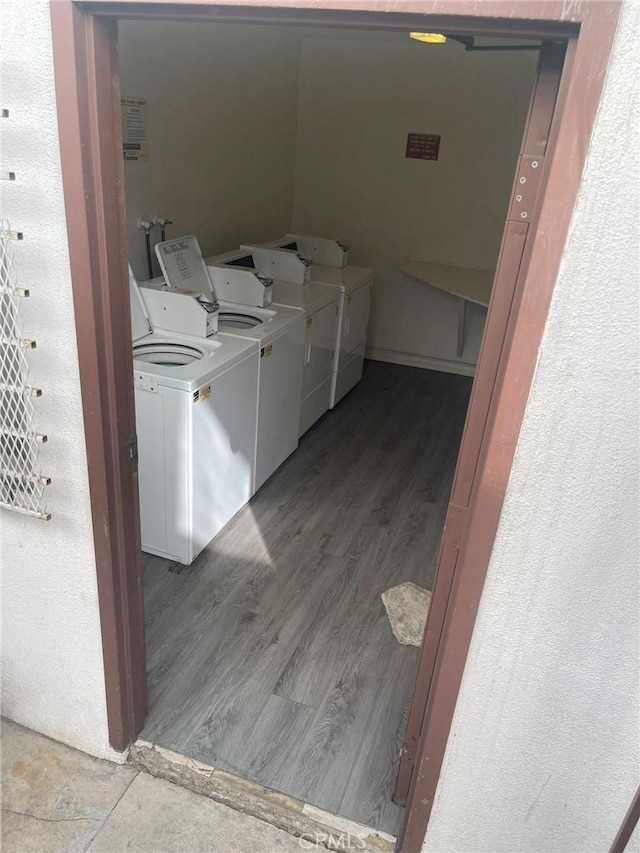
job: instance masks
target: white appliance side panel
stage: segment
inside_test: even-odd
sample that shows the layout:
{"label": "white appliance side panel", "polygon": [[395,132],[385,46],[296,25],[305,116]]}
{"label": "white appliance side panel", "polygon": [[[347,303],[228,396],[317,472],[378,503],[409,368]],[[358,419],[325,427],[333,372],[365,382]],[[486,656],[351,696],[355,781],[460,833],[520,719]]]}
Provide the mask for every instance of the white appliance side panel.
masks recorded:
{"label": "white appliance side panel", "polygon": [[315,388],[306,394],[303,398],[301,406],[299,434],[300,437],[324,415],[328,411],[330,407],[333,378],[333,374],[331,374]]}
{"label": "white appliance side panel", "polygon": [[338,310],[336,332],[334,352],[333,370],[336,371],[338,369],[340,362],[344,360],[346,355],[344,330],[346,323],[345,311],[346,303],[346,295],[344,291],[341,291],[338,301]]}
{"label": "white appliance side panel", "polygon": [[330,378],[333,368],[336,331],[338,318],[337,309],[337,302],[332,302],[306,317],[305,358],[305,363],[303,381],[303,396],[306,391],[313,388],[326,378]]}
{"label": "white appliance side panel", "polygon": [[300,320],[272,342],[261,349],[258,406],[258,424],[255,491],[259,489],[279,466],[297,448],[302,388],[305,328],[303,314]]}
{"label": "white appliance side panel", "polygon": [[161,388],[161,393],[165,399],[165,437],[164,444],[166,479],[166,511],[167,545],[169,553],[175,554],[178,561],[187,564],[192,560],[191,528],[191,454],[190,431],[190,393],[171,388]]}
{"label": "white appliance side panel", "polygon": [[356,349],[366,343],[367,331],[369,319],[372,283],[368,282],[346,295],[340,352],[340,357],[338,369],[342,369]]}
{"label": "white appliance side panel", "polygon": [[193,491],[192,514],[192,560],[197,556],[251,497],[253,490],[256,438],[258,376],[258,354],[257,352],[220,375],[198,392],[198,400],[192,399],[191,408],[193,449],[192,454],[193,463],[192,478]]}
{"label": "white appliance side panel", "polygon": [[149,552],[166,552],[166,473],[164,463],[164,402],[160,393],[135,389],[135,410],[138,447],[138,480],[142,550]]}
{"label": "white appliance side panel", "polygon": [[359,382],[362,376],[364,361],[364,353],[365,349],[364,344],[357,349],[339,371],[333,373],[331,401],[331,409]]}
{"label": "white appliance side panel", "polygon": [[[183,562],[187,561],[189,552],[188,449],[186,438],[187,422],[185,402],[187,394],[171,389],[161,388],[155,391],[147,391],[135,388],[136,427],[138,444],[138,476],[142,547],[144,551]],[[176,442],[172,437],[180,434],[183,440]]]}

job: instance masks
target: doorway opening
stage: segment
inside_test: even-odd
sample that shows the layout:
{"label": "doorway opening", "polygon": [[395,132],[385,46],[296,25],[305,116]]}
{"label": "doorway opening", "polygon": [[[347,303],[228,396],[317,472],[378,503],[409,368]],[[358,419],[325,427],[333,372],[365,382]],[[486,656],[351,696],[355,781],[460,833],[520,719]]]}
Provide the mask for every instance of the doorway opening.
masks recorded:
{"label": "doorway opening", "polygon": [[[521,40],[528,51],[466,52],[456,41],[426,46],[402,31],[238,24],[121,21],[117,41],[123,103],[145,106],[143,152],[124,150],[129,259],[139,282],[162,271],[152,255],[150,263],[141,221],[166,220],[170,238],[195,233],[205,257],[259,245],[289,233],[334,237],[350,246],[346,272],[363,269],[362,281],[373,280],[371,314],[362,318],[368,354],[362,379],[303,435],[297,448],[189,566],[182,565],[155,527],[174,524],[175,508],[157,500],[162,480],[173,476],[157,453],[174,458],[184,437],[174,433],[158,444],[158,394],[145,383],[136,386],[142,542],[161,542],[143,555],[149,712],[141,738],[395,837],[402,827],[403,804],[392,802],[420,649],[395,638],[381,594],[408,583],[430,594],[513,181],[538,66],[540,40]],[[243,452],[236,421],[220,439]],[[219,342],[239,329],[222,321],[231,310],[222,303]],[[292,296],[276,280],[271,311]],[[311,282],[334,281],[321,265],[311,264]],[[225,258],[227,266],[251,268],[249,249],[243,257]],[[423,150],[424,137],[438,136],[438,151]],[[211,438],[191,451],[197,458],[211,451]],[[481,47],[505,47],[505,40],[484,38]]]}
{"label": "doorway opening", "polygon": [[[500,20],[504,7],[486,4],[480,14],[470,5],[468,17],[432,18],[401,13],[378,15],[361,12],[360,4],[346,12],[259,10],[261,3],[250,1],[252,20],[288,22],[485,34],[536,37],[543,42],[544,61],[540,63],[515,179],[525,178],[530,192],[512,196],[496,270],[491,301],[441,544],[431,606],[404,741],[395,799],[407,805],[400,841],[401,850],[421,849],[482,587],[540,339],[588,144],[588,132],[575,137],[572,120],[588,130],[594,121],[619,3],[571,7],[552,2],[535,10],[528,21]],[[142,604],[140,594],[137,482],[131,467],[135,444],[126,268],[127,257],[124,202],[115,18],[179,18],[210,21],[210,8],[186,4],[84,3],[81,7],[67,0],[52,0],[57,97],[76,315],[94,319],[77,325],[105,657],[106,690],[111,743],[124,750],[142,729],[147,708]],[[232,2],[216,5],[217,20],[249,21],[248,9],[231,10]],[[421,10],[425,15],[440,10],[426,0]],[[466,317],[460,312],[456,328],[464,330]],[[564,43],[569,47],[561,79]]]}

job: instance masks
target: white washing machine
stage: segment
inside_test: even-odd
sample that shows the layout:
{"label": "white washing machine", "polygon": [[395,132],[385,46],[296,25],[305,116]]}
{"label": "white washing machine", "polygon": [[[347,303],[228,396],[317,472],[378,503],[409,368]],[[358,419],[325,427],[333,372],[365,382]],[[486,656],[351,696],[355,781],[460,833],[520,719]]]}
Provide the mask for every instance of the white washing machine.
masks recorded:
{"label": "white washing machine", "polygon": [[338,321],[336,332],[336,353],[334,359],[330,408],[334,407],[361,379],[363,369],[373,283],[373,270],[347,265],[349,249],[338,241],[312,237],[301,237],[294,235],[286,235],[278,240],[264,244],[265,248],[283,249],[303,255],[305,251],[315,257],[330,261],[332,265],[312,263],[310,281],[339,288]]}
{"label": "white washing machine", "polygon": [[[256,436],[253,492],[257,491],[293,451],[297,449],[302,387],[305,328],[305,315],[302,309],[287,306],[259,307],[256,302],[272,284],[256,274],[253,267],[231,265],[236,274],[229,280],[225,271],[224,280],[250,304],[220,301],[219,327],[223,332],[246,341],[258,342],[259,354],[257,397],[257,432]],[[187,285],[192,290],[210,297],[216,294],[212,281],[215,277],[215,258],[203,260],[195,237],[189,236],[158,244],[156,251],[168,284]],[[227,252],[224,262],[225,268],[230,258]]]}
{"label": "white washing machine", "polygon": [[299,436],[303,435],[330,408],[338,316],[340,292],[338,288],[311,282],[304,285],[275,281],[273,287],[274,309],[279,304],[302,308],[305,312],[305,338],[301,409],[300,414]]}
{"label": "white washing machine", "polygon": [[139,463],[138,470],[142,545],[144,550],[188,565],[249,499],[253,490],[257,413],[257,393],[259,369],[259,351],[256,341],[220,334],[205,337],[167,331],[152,325],[142,294],[144,290],[130,277],[135,403]]}
{"label": "white washing machine", "polygon": [[257,341],[260,349],[258,392],[254,491],[258,490],[298,445],[304,363],[305,315],[302,309],[282,305],[259,308],[236,303],[220,302],[219,327],[229,335],[237,335],[240,339]]}

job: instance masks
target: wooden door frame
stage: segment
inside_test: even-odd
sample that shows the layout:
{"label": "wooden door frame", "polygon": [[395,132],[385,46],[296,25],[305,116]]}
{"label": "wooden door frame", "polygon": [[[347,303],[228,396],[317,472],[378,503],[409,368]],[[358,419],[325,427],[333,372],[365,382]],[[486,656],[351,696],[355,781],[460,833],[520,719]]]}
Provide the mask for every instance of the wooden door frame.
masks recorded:
{"label": "wooden door frame", "polygon": [[517,308],[519,296],[517,281],[524,259],[529,233],[539,198],[540,181],[544,180],[549,145],[554,131],[554,120],[561,114],[562,78],[572,63],[575,43],[542,40],[541,47],[511,193],[511,202],[508,209],[479,360],[445,520],[428,618],[405,733],[393,799],[403,806],[410,798],[411,786],[417,784],[417,750],[423,734],[431,724],[432,685],[436,682],[435,675],[442,663],[439,658],[440,648],[432,640],[442,634],[444,620],[456,575],[457,565],[469,518],[471,501],[477,479],[480,448],[489,417],[491,400],[498,373],[509,315]]}
{"label": "wooden door frame", "polygon": [[[426,688],[428,700],[399,846],[402,853],[417,853],[421,849],[433,801],[543,331],[586,158],[622,0],[486,0],[481,5],[474,0],[242,0],[187,2],[183,0],[51,0],[54,67],[62,166],[96,558],[110,744],[124,751],[141,731],[147,708],[144,632],[136,476],[130,459],[135,430],[129,315],[123,169],[121,153],[116,30],[117,18],[286,23],[325,26],[392,29],[427,28],[434,31],[568,40],[571,61],[564,64],[561,91],[539,191],[518,273],[489,311],[501,311],[505,322],[484,338],[463,441],[476,446],[464,529],[445,607],[431,613],[422,652],[433,656],[433,673]],[[482,370],[490,352],[496,361],[489,372]]]}

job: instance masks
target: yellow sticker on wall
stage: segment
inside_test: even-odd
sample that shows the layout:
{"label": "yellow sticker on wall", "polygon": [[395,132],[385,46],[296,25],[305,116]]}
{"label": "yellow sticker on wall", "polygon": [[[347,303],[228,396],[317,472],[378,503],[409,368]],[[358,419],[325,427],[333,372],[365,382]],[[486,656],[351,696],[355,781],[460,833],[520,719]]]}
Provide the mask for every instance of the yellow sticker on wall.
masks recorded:
{"label": "yellow sticker on wall", "polygon": [[306,328],[310,328],[312,325],[313,320],[312,317],[308,317],[306,321]]}
{"label": "yellow sticker on wall", "polygon": [[261,349],[261,358],[265,358],[269,357],[272,353],[273,349],[273,345],[269,344]]}

